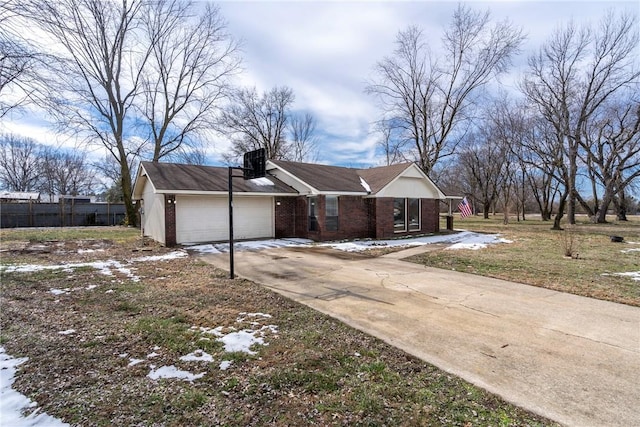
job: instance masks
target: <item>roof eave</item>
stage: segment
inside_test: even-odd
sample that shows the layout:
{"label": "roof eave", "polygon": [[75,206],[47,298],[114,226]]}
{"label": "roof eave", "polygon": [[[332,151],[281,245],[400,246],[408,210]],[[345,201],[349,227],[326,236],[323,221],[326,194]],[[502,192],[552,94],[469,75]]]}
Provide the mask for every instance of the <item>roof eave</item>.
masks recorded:
{"label": "roof eave", "polygon": [[365,191],[361,192],[357,192],[335,191],[319,191],[319,192],[311,194],[309,195],[312,196],[320,195],[331,196],[368,196],[371,194]]}
{"label": "roof eave", "polygon": [[[215,191],[193,190],[177,190],[163,189],[159,189],[154,191],[154,193],[159,194],[191,195],[200,195],[223,196],[228,196],[228,191]],[[293,197],[298,195],[297,193],[281,192],[255,192],[237,191],[233,191],[234,196],[263,196],[276,197],[289,196]]]}
{"label": "roof eave", "polygon": [[310,194],[322,194],[321,192],[311,185],[305,181],[301,179],[296,175],[288,171],[279,165],[267,159],[267,164],[273,165],[272,169],[267,167],[267,171],[271,170],[275,168],[282,172],[288,176],[296,180],[305,186],[309,188]]}

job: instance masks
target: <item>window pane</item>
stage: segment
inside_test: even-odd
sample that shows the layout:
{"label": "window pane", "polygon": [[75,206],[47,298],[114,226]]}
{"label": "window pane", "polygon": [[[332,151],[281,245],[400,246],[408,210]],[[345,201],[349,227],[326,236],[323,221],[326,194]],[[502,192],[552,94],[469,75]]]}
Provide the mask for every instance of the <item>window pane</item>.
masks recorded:
{"label": "window pane", "polygon": [[328,231],[338,231],[338,196],[326,196],[325,201],[325,229]]}
{"label": "window pane", "polygon": [[394,232],[406,231],[406,222],[405,220],[406,216],[405,203],[405,199],[401,198],[395,198],[394,201],[394,207],[393,211],[394,219]]}
{"label": "window pane", "polygon": [[420,199],[409,199],[408,205],[408,215],[409,231],[416,231],[421,229],[420,203]]}
{"label": "window pane", "polygon": [[338,216],[338,197],[336,196],[326,196],[326,216]]}

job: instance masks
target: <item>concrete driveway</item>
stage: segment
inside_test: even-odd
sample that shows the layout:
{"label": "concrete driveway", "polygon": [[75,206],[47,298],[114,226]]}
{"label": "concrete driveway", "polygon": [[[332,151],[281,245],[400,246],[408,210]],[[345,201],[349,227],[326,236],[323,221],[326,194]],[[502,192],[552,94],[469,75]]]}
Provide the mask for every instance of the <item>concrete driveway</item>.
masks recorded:
{"label": "concrete driveway", "polygon": [[[428,250],[423,247],[375,258],[323,248],[285,248],[235,253],[235,274],[266,286],[281,294],[329,315],[492,392],[517,405],[564,424],[579,426],[640,426],[640,308],[632,307],[489,278],[425,267],[400,260],[412,252]],[[204,255],[206,261],[228,271],[228,254]]]}

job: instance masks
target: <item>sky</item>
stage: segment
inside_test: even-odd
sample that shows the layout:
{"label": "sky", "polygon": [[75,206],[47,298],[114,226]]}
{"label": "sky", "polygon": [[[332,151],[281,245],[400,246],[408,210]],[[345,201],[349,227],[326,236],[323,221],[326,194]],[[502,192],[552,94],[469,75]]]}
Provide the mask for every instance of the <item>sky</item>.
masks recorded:
{"label": "sky", "polygon": [[[232,35],[242,41],[243,71],[235,83],[242,86],[255,87],[259,91],[266,91],[275,86],[287,86],[293,89],[295,96],[294,111],[310,112],[317,120],[316,134],[319,148],[317,162],[342,166],[365,167],[382,164],[383,158],[376,150],[377,135],[371,130],[380,113],[374,98],[363,91],[373,75],[374,64],[393,52],[396,34],[412,24],[422,28],[431,46],[437,47],[444,29],[457,5],[456,1],[269,1],[227,1],[217,3]],[[554,29],[572,19],[578,23],[595,23],[610,9],[640,12],[639,2],[596,1],[531,1],[503,0],[490,2],[472,1],[466,3],[474,9],[489,10],[494,21],[507,19],[524,30],[527,37],[522,54],[515,59],[510,73],[501,80],[512,91],[526,67],[527,56],[537,50]],[[51,143],[57,139],[47,124],[47,120],[38,113],[12,117],[0,124],[0,131],[21,133],[40,141]],[[226,138],[216,137],[208,154],[210,165],[223,165],[221,154],[229,148]]]}

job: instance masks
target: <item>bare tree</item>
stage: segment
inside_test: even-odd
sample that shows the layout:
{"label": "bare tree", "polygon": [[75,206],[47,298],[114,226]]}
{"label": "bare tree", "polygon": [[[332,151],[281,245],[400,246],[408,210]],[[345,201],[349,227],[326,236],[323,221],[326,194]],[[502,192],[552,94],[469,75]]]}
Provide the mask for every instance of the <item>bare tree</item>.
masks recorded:
{"label": "bare tree", "polygon": [[288,122],[288,128],[290,139],[287,160],[300,162],[317,160],[318,154],[317,139],[315,135],[316,123],[315,119],[309,112],[302,115],[290,115]]}
{"label": "bare tree", "polygon": [[561,183],[558,179],[562,156],[562,151],[558,152],[553,133],[549,131],[547,122],[533,117],[527,117],[527,129],[518,151],[520,161],[522,162],[529,188],[536,202],[543,221],[551,221],[553,212],[553,206],[560,193]]}
{"label": "bare tree", "polygon": [[178,0],[161,0],[143,17],[152,50],[152,54],[142,79],[144,101],[141,105],[141,112],[145,120],[152,146],[152,160],[157,161],[181,150],[180,158],[192,148],[198,150],[200,142],[215,122],[221,100],[228,96],[230,90],[229,77],[238,71],[239,59],[237,55],[238,45],[226,31],[226,25],[217,7],[207,3],[197,17],[193,17],[193,2]]}
{"label": "bare tree", "polygon": [[8,112],[18,108],[31,101],[41,88],[41,81],[43,77],[37,72],[40,67],[40,61],[45,55],[36,51],[21,36],[23,31],[18,30],[16,20],[20,18],[14,12],[16,2],[12,0],[0,1],[0,118],[4,117]]}
{"label": "bare tree", "polygon": [[111,155],[107,155],[100,161],[96,162],[92,165],[94,169],[100,172],[101,176],[105,177],[108,181],[102,183],[102,188],[105,195],[105,201],[112,203],[122,203],[124,199],[121,186],[119,184],[121,181],[120,175],[121,171],[120,164]]}
{"label": "bare tree", "polygon": [[623,14],[616,16],[610,11],[595,29],[588,26],[578,27],[573,23],[557,30],[535,55],[529,58],[529,71],[523,83],[523,90],[530,103],[536,106],[540,115],[554,127],[558,148],[565,153],[566,173],[562,178],[568,194],[568,221],[574,224],[576,203],[581,197],[576,186],[579,153],[584,144],[586,126],[609,99],[613,98],[621,91],[637,86],[640,73],[634,66],[638,53],[637,16]]}
{"label": "bare tree", "polygon": [[394,127],[387,120],[377,122],[375,130],[379,136],[377,146],[382,152],[385,158],[385,164],[390,165],[406,161],[403,151],[404,151],[405,143],[402,139],[397,137]]}
{"label": "bare tree", "polygon": [[593,221],[599,223],[606,223],[606,214],[610,205],[619,194],[624,195],[624,189],[640,176],[640,103],[636,101],[610,103],[601,110],[601,114],[593,119],[587,126],[582,144],[585,151],[583,155],[588,166],[588,172],[592,179],[592,198],[594,203],[593,207],[585,206]]}
{"label": "bare tree", "polygon": [[[558,208],[554,220],[552,230],[562,230],[560,223],[564,215],[566,205],[569,195],[569,187],[565,184],[568,180],[569,172],[566,147],[562,142],[562,134],[544,118],[534,118],[529,123],[530,132],[523,140],[524,148],[522,152],[523,160],[527,166],[538,170],[542,174],[538,176],[532,174],[531,185],[543,185],[543,187],[538,186],[538,190],[533,190],[538,197],[538,202],[545,218],[548,204],[543,202],[557,203]],[[548,197],[551,193],[554,197]]]}
{"label": "bare tree", "polygon": [[132,135],[131,130],[135,121],[131,113],[134,101],[139,92],[144,68],[151,53],[151,46],[140,43],[140,34],[142,9],[150,3],[137,1],[63,0],[52,2],[37,0],[23,0],[20,13],[41,28],[49,38],[47,43],[54,43],[59,53],[57,62],[51,64],[58,81],[52,100],[62,124],[68,129],[74,129],[90,143],[99,142],[120,165],[120,184],[122,188],[128,224],[136,225],[136,211],[132,198],[132,180],[129,161],[140,154],[144,144]]}
{"label": "bare tree", "polygon": [[17,13],[39,27],[45,34],[40,47],[43,51],[52,44],[58,58],[50,64],[50,73],[56,77],[57,84],[52,87],[50,105],[58,115],[60,127],[75,132],[88,143],[103,146],[119,165],[119,180],[126,209],[128,223],[135,225],[137,220],[136,209],[132,199],[132,165],[147,153],[154,162],[166,156],[183,156],[192,149],[200,150],[207,128],[213,130],[216,108],[227,93],[228,77],[237,70],[236,44],[227,33],[217,8],[188,1],[168,0],[141,1],[137,0],[63,0],[52,2],[41,0],[23,0],[15,3]]}
{"label": "bare tree", "polygon": [[40,181],[40,189],[51,196],[56,195],[70,195],[74,196],[92,194],[95,183],[95,172],[87,161],[85,153],[71,152],[67,152],[49,147],[45,147],[42,152],[39,159]]}
{"label": "bare tree", "polygon": [[482,206],[484,218],[488,219],[491,206],[497,201],[505,179],[505,159],[508,154],[504,144],[497,142],[493,139],[491,130],[485,128],[468,134],[465,140],[465,145],[458,157],[459,162],[467,173],[460,178],[466,177],[469,187],[467,192],[473,194],[475,200]]}
{"label": "bare tree", "polygon": [[243,153],[265,147],[267,159],[287,159],[291,154],[291,149],[286,138],[287,124],[289,117],[289,111],[294,99],[293,91],[287,87],[275,87],[260,95],[255,88],[238,90],[233,97],[232,102],[224,112],[221,121],[223,128],[232,135],[232,146],[230,159],[242,158]]}
{"label": "bare tree", "polygon": [[4,134],[0,136],[0,185],[5,189],[12,191],[22,192],[33,191],[37,189],[40,177],[39,160],[40,147],[33,139],[21,137],[13,134]]}
{"label": "bare tree", "polygon": [[414,26],[398,33],[394,54],[375,64],[377,78],[367,86],[366,91],[378,97],[385,112],[384,122],[392,126],[401,140],[406,141],[411,155],[425,172],[429,174],[439,159],[455,154],[462,132],[461,126],[471,115],[469,109],[474,97],[491,79],[507,70],[512,56],[518,52],[524,38],[521,31],[505,21],[491,25],[489,12],[476,12],[461,4],[454,13],[453,18],[442,39],[442,54],[433,55],[429,46],[424,40],[422,31]]}

